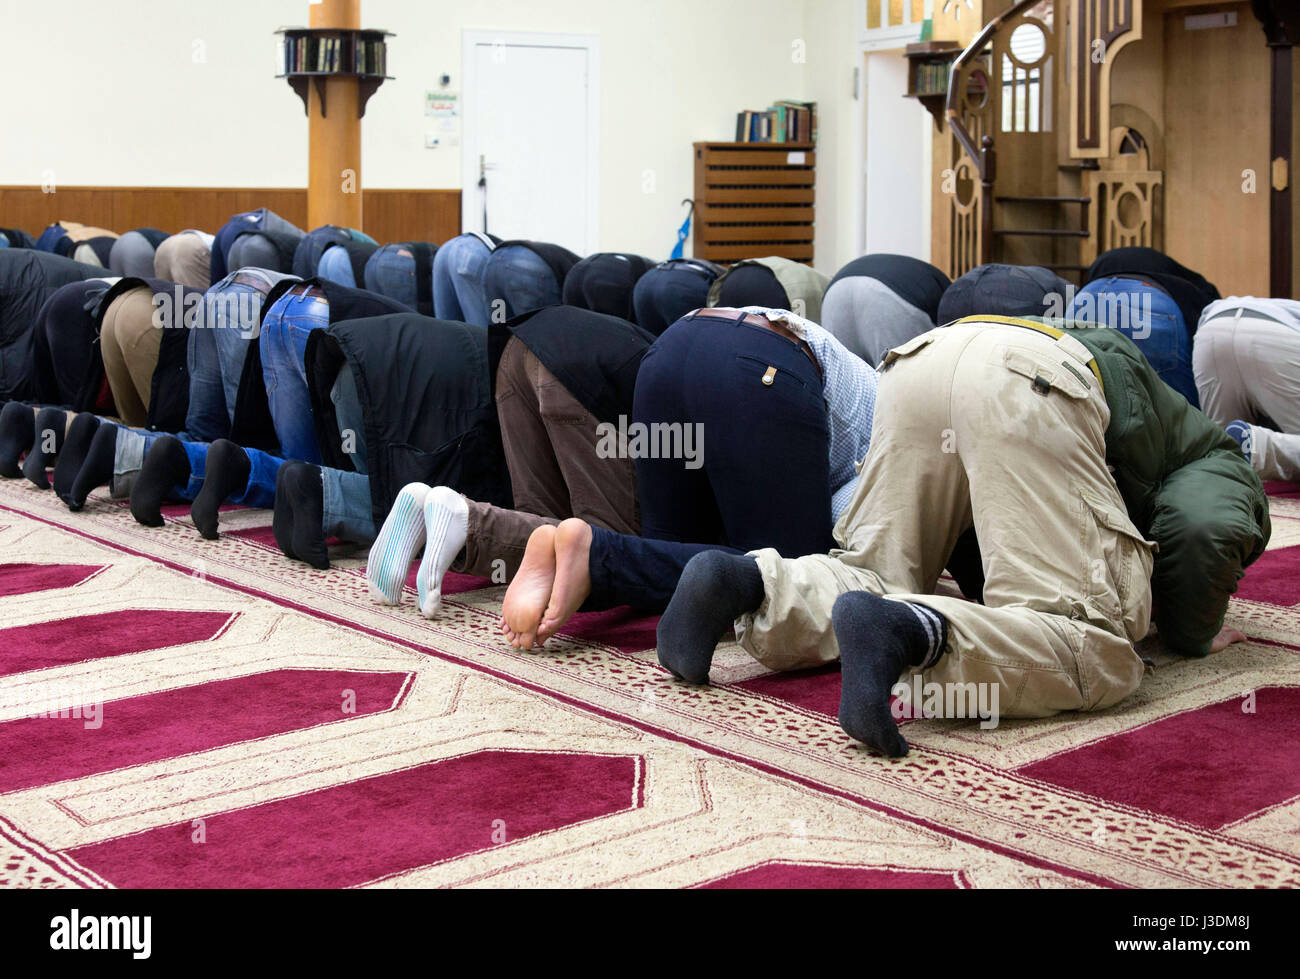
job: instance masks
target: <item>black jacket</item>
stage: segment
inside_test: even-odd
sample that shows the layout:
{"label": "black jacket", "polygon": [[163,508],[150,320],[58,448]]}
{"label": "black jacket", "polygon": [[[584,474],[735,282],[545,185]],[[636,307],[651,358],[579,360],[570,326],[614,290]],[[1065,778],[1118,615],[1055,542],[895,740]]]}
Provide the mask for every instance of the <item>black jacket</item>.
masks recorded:
{"label": "black jacket", "polygon": [[35,328],[39,311],[54,292],[66,284],[109,275],[104,268],[84,265],[37,249],[11,248],[0,249],[0,400],[43,401],[48,393],[43,387],[49,380],[39,377],[35,355]]}
{"label": "black jacket", "polygon": [[77,412],[94,410],[104,382],[104,370],[99,334],[103,311],[102,301],[110,288],[110,282],[100,279],[88,279],[61,287],[42,305],[36,320],[34,344],[35,366],[41,391],[39,400]]}
{"label": "black jacket", "polygon": [[506,323],[491,326],[490,359],[492,388],[495,393],[496,371],[506,345],[511,338],[518,338],[577,400],[600,421],[617,424],[620,415],[631,416],[635,383],[641,360],[656,338],[652,333],[622,319],[570,306],[552,306],[525,314]]}
{"label": "black jacket", "polygon": [[344,362],[352,367],[364,420],[366,457],[375,526],[382,526],[400,490],[410,482],[445,485],[475,500],[509,508],[513,501],[492,391],[487,329],[460,322],[438,320],[409,312],[338,322],[309,336],[305,359],[318,440],[325,466],[346,470],[354,468],[340,443],[338,423],[330,393]]}

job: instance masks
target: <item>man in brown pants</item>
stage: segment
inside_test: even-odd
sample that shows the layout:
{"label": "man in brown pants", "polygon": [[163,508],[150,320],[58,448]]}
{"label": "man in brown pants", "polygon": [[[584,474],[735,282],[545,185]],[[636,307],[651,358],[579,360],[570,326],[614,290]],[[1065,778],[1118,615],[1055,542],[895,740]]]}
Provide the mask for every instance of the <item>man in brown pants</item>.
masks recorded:
{"label": "man in brown pants", "polygon": [[416,483],[403,487],[371,551],[367,569],[373,599],[383,604],[399,604],[411,560],[422,545],[425,551],[417,579],[420,609],[427,618],[436,617],[440,607],[442,578],[448,570],[509,582],[522,561],[529,536],[536,529],[574,516],[618,533],[637,535],[640,528],[634,461],[601,452],[602,423],[617,424],[618,414],[630,415],[636,369],[654,337],[617,318],[568,307],[551,307],[514,320],[497,367],[495,397],[516,508],[507,509],[468,499],[451,489]]}
{"label": "man in brown pants", "polygon": [[154,289],[142,285],[116,296],[104,313],[100,333],[101,349],[106,373],[119,417],[126,426],[143,427],[147,422],[153,376],[158,363],[163,331],[154,324]]}

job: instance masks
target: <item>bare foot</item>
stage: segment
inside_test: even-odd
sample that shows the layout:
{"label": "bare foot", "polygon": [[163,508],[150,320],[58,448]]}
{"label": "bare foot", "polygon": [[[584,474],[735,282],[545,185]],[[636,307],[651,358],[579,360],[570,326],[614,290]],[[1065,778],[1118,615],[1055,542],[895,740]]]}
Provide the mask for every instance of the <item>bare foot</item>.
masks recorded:
{"label": "bare foot", "polygon": [[561,522],[555,530],[554,547],[556,565],[554,583],[538,634],[543,642],[553,636],[576,612],[590,594],[591,586],[589,560],[592,532],[590,525],[580,519],[572,518]]}
{"label": "bare foot", "polygon": [[1225,625],[1223,629],[1217,634],[1212,643],[1211,653],[1216,653],[1220,652],[1228,646],[1238,642],[1243,642],[1247,641],[1247,637],[1241,632],[1235,628]]}
{"label": "bare foot", "polygon": [[537,641],[539,625],[550,598],[556,575],[556,528],[548,525],[539,527],[530,535],[522,563],[508,589],[503,602],[503,630],[512,647],[531,650]]}

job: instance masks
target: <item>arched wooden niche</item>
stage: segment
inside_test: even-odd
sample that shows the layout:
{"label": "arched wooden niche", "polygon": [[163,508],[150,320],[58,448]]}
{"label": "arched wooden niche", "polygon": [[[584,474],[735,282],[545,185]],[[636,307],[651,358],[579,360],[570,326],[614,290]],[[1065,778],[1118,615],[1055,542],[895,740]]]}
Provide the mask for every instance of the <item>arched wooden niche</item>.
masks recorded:
{"label": "arched wooden niche", "polygon": [[1149,119],[1145,120],[1146,131],[1128,121],[1128,114],[1118,111],[1114,115],[1120,124],[1111,126],[1107,143],[1109,154],[1098,161],[1099,169],[1087,172],[1087,195],[1093,200],[1089,212],[1089,235],[1082,245],[1081,263],[1088,266],[1101,253],[1116,247],[1135,246],[1162,247],[1163,203],[1163,172],[1153,166],[1153,159],[1163,159],[1163,149],[1159,135]]}

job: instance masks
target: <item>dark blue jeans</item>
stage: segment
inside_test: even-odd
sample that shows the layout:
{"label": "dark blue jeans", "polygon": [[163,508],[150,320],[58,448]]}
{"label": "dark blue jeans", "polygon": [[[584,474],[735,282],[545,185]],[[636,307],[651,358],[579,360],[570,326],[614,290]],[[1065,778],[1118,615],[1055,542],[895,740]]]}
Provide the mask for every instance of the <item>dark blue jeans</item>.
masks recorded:
{"label": "dark blue jeans", "polygon": [[636,323],[657,336],[661,334],[673,323],[690,312],[707,306],[708,292],[717,275],[710,270],[689,260],[673,260],[651,269],[636,284],[633,299]]}
{"label": "dark blue jeans", "polygon": [[263,320],[259,339],[263,373],[272,418],[284,458],[320,465],[322,458],[318,444],[304,362],[307,339],[311,332],[329,327],[329,303],[323,297],[300,295],[296,287],[278,298]]}
{"label": "dark blue jeans", "polygon": [[395,243],[380,248],[368,259],[365,269],[365,288],[401,302],[413,309],[417,309],[419,294],[416,279],[416,261],[410,250]]}
{"label": "dark blue jeans", "polygon": [[[829,429],[822,382],[813,363],[797,345],[767,329],[740,320],[700,316],[673,324],[645,354],[637,380],[631,435],[673,422],[697,427],[696,458],[636,458],[643,538],[603,532],[593,535],[590,564],[593,593],[585,608],[599,608],[625,604],[649,611],[661,611],[671,597],[686,561],[702,550],[725,549],[741,553],[773,547],[787,558],[828,551],[833,547],[829,466]],[[646,441],[663,450],[663,437]]]}

